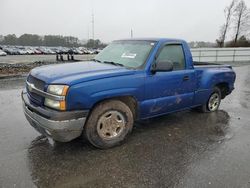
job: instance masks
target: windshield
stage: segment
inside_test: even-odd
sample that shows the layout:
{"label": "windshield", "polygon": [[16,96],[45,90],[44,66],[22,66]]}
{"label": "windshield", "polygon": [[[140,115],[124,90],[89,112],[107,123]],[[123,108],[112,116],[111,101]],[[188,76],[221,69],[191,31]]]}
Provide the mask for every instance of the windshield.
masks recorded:
{"label": "windshield", "polygon": [[109,45],[103,50],[95,57],[95,60],[98,61],[105,63],[111,63],[124,66],[130,68],[138,68],[144,64],[151,50],[155,43],[156,42],[144,41],[115,41]]}

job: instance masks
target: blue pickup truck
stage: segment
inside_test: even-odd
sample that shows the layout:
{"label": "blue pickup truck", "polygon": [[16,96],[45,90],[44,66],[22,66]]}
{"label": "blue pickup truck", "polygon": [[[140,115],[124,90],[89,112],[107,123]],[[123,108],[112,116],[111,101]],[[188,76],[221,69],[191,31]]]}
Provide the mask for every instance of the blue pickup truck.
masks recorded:
{"label": "blue pickup truck", "polygon": [[79,137],[85,137],[90,143],[96,147],[105,149],[118,145],[123,142],[132,130],[135,120],[141,120],[179,111],[190,109],[197,109],[203,112],[215,112],[219,107],[221,100],[231,93],[234,88],[234,84],[236,76],[231,66],[225,65],[211,64],[199,62],[193,62],[192,56],[187,43],[182,40],[160,38],[162,39],[148,38],[146,39],[138,39],[118,40],[113,42],[109,45],[94,58],[90,61],[44,66],[31,70],[27,78],[26,87],[22,93],[23,106],[25,115],[30,124],[40,133],[60,142],[67,142]]}

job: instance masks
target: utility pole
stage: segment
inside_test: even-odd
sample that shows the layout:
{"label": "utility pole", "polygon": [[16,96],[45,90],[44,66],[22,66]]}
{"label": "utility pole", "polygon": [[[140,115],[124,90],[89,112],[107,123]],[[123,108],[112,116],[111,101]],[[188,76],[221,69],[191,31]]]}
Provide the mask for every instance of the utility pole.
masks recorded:
{"label": "utility pole", "polygon": [[94,30],[94,12],[92,10],[92,30],[93,44],[93,48],[94,46],[95,41]]}
{"label": "utility pole", "polygon": [[89,26],[88,25],[87,36],[88,41],[90,38],[89,30]]}
{"label": "utility pole", "polygon": [[89,31],[89,27],[88,25],[87,36],[87,47],[88,49],[89,45],[88,46],[90,37]]}

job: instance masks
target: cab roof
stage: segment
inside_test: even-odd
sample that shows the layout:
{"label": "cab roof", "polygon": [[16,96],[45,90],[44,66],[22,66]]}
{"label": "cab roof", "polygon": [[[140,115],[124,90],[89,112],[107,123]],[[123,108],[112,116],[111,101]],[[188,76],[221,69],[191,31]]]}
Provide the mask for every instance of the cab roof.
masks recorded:
{"label": "cab roof", "polygon": [[180,43],[184,42],[185,42],[185,41],[181,39],[169,38],[126,38],[128,39],[114,40],[117,41],[145,41],[160,42],[182,42]]}

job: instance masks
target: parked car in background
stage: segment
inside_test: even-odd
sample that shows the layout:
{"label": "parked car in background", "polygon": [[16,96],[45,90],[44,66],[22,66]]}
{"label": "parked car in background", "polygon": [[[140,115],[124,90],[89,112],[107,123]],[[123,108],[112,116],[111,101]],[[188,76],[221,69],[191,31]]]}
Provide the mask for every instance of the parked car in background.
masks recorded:
{"label": "parked car in background", "polygon": [[57,47],[53,47],[41,46],[37,47],[29,46],[12,46],[8,45],[6,46],[1,46],[2,50],[3,51],[9,55],[39,55],[43,54],[47,55],[60,54],[65,54],[72,53],[77,55],[90,54],[97,54],[102,50],[98,49],[95,49],[83,47],[70,47],[72,48],[64,47],[60,47],[62,46]]}
{"label": "parked car in background", "polygon": [[35,48],[32,50],[34,50],[34,54],[39,55],[43,54],[42,53],[39,49]]}
{"label": "parked car in background", "polygon": [[19,50],[14,47],[4,47],[3,50],[5,52],[9,55],[20,55],[20,52],[18,51]]}
{"label": "parked car in background", "polygon": [[28,55],[30,53],[25,49],[17,49],[18,53],[21,55]]}
{"label": "parked car in background", "polygon": [[81,55],[84,54],[79,48],[75,48],[75,54]]}
{"label": "parked car in background", "polygon": [[6,56],[8,54],[0,49],[0,56]]}

